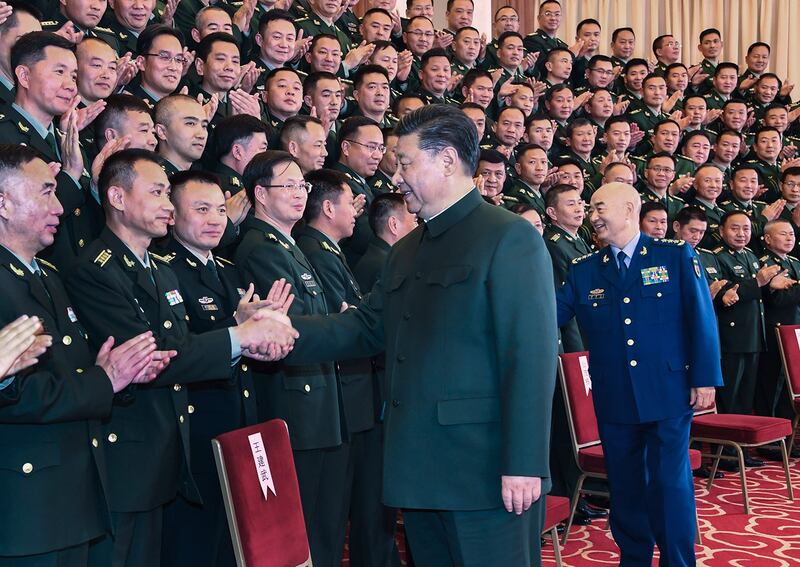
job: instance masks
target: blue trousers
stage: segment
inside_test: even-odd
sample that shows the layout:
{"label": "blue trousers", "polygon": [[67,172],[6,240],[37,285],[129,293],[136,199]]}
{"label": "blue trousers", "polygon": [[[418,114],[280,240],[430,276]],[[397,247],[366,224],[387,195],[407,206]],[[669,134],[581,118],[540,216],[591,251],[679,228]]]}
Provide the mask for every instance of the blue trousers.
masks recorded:
{"label": "blue trousers", "polygon": [[609,480],[611,504],[611,531],[620,549],[622,567],[651,567],[654,545],[658,545],[660,552],[660,567],[695,566],[694,538],[696,529],[694,488],[688,453],[688,442],[692,413],[680,417],[654,422],[635,424],[599,424]]}

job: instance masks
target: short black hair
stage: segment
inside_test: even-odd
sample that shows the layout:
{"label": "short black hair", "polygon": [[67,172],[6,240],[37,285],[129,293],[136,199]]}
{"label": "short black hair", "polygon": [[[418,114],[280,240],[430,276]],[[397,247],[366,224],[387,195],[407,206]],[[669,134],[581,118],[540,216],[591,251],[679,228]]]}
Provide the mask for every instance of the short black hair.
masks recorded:
{"label": "short black hair", "polygon": [[682,68],[688,72],[688,67],[684,64],[681,62],[676,62],[666,66],[664,76],[668,76],[671,71],[678,68]]}
{"label": "short black hair", "polygon": [[587,69],[591,69],[599,62],[605,62],[609,63],[613,65],[613,61],[610,56],[600,54],[596,54],[590,58],[588,64]]}
{"label": "short black hair", "polygon": [[476,169],[479,153],[479,142],[477,129],[472,120],[458,108],[442,104],[433,104],[419,108],[404,116],[396,126],[395,131],[399,137],[413,134],[417,134],[419,148],[429,154],[442,151],[445,147],[453,147],[462,163],[462,172],[472,175]]}
{"label": "short black hair", "polygon": [[63,49],[75,53],[75,44],[61,36],[52,32],[44,31],[37,31],[28,33],[20,37],[12,47],[10,53],[10,65],[14,78],[15,87],[19,85],[16,75],[15,70],[19,65],[29,66],[33,65],[45,59],[45,50],[48,46]]}
{"label": "short black hair", "polygon": [[223,42],[233,44],[237,49],[238,54],[239,47],[237,41],[231,34],[224,32],[213,32],[202,39],[199,44],[196,50],[196,57],[205,62],[207,59],[213,48],[213,44],[217,42]]}
{"label": "short black hair", "polygon": [[177,38],[182,48],[186,45],[183,33],[179,30],[169,25],[163,24],[148,25],[142,32],[137,39],[136,50],[139,55],[146,57],[151,50],[152,44],[156,38],[164,35],[168,35]]}
{"label": "short black hair", "polygon": [[500,122],[500,119],[504,112],[512,110],[518,111],[522,114],[523,120],[523,124],[526,118],[523,110],[515,106],[504,106],[498,111],[495,123]]}
{"label": "short black hair", "polygon": [[430,60],[435,57],[443,57],[449,60],[449,56],[447,52],[444,48],[431,48],[422,55],[420,66],[420,69],[424,69]]}
{"label": "short black hair", "polygon": [[517,147],[515,154],[518,161],[524,158],[525,154],[530,151],[539,150],[545,153],[545,156],[547,156],[547,151],[538,144],[531,143],[527,143]]}
{"label": "short black hair", "polygon": [[662,211],[668,215],[668,211],[666,206],[662,202],[658,201],[649,201],[642,204],[640,211],[639,219],[640,223],[645,217],[649,213],[653,211]]}
{"label": "short black hair", "polygon": [[298,115],[287,118],[280,133],[280,143],[281,149],[288,151],[288,143],[296,138],[294,137],[301,132],[306,132],[308,128],[308,123],[315,123],[322,126],[322,122],[319,118],[305,115]]}
{"label": "short black hair", "polygon": [[320,41],[324,39],[332,40],[338,44],[339,42],[337,37],[331,34],[325,33],[321,33],[314,35],[308,51],[313,52],[315,48]]}
{"label": "short black hair", "polygon": [[[452,5],[455,1],[456,0],[448,0],[446,6],[446,10],[448,11],[451,9]],[[469,1],[474,7],[474,1],[472,0],[466,0]]]}
{"label": "short black hair", "polygon": [[310,73],[303,82],[303,92],[304,96],[309,95],[315,90],[319,81],[324,80],[329,80],[338,81],[338,77],[333,73],[322,71]]}
{"label": "short black hair", "polygon": [[312,185],[311,191],[309,192],[303,216],[307,223],[316,220],[321,214],[324,201],[328,200],[337,202],[344,191],[344,186],[348,184],[348,180],[344,173],[336,170],[322,168],[308,173],[305,177],[306,181]]}
{"label": "short black hair", "polygon": [[607,131],[613,124],[622,123],[627,123],[630,127],[631,121],[628,117],[623,114],[619,115],[613,115],[608,118],[604,126],[604,130]]}
{"label": "short black hair", "polygon": [[244,170],[242,177],[245,188],[246,194],[251,205],[255,205],[255,189],[256,185],[269,185],[278,172],[278,167],[282,165],[286,167],[293,163],[297,164],[295,159],[289,152],[274,150],[268,150],[255,155],[247,165]]}
{"label": "short black hair", "polygon": [[693,220],[696,220],[707,223],[708,219],[704,211],[699,207],[695,205],[688,205],[680,210],[674,218],[674,222],[678,222],[679,226],[684,226]]}
{"label": "short black hair", "polygon": [[569,184],[559,183],[550,188],[545,195],[545,208],[556,207],[560,195],[569,191],[577,191],[580,193],[579,189],[574,186]]}
{"label": "short black hair", "polygon": [[392,113],[396,116],[398,115],[399,111],[400,104],[405,101],[411,99],[416,99],[425,104],[425,101],[420,95],[412,93],[405,93],[400,96],[396,98],[392,104]]}
{"label": "short black hair", "polygon": [[464,76],[461,82],[463,87],[470,88],[474,84],[477,79],[482,77],[487,78],[491,81],[494,81],[491,75],[488,71],[481,69],[473,68],[468,71]]}
{"label": "short black hair", "polygon": [[570,121],[566,129],[566,138],[569,139],[577,128],[588,126],[592,126],[592,123],[587,118],[583,117],[579,117]]}
{"label": "short black hair", "polygon": [[384,193],[376,196],[372,203],[370,204],[368,212],[368,221],[373,234],[379,237],[384,234],[389,217],[393,216],[406,207],[405,200],[401,194],[397,193]]}
{"label": "short black hair", "polygon": [[97,185],[99,197],[104,208],[108,208],[108,189],[112,186],[119,186],[126,190],[131,188],[135,179],[135,165],[140,161],[146,161],[161,166],[161,161],[158,155],[150,150],[135,148],[127,148],[111,154],[104,163],[99,175]]}
{"label": "short black hair", "polygon": [[375,64],[367,64],[359,67],[353,78],[353,90],[361,89],[360,88],[367,74],[379,74],[386,78],[387,82],[389,81],[389,75],[387,70],[382,66]]}
{"label": "short black hair", "polygon": [[782,183],[786,176],[800,176],[800,166],[794,166],[786,169],[781,173],[781,179]]}
{"label": "short black hair", "polygon": [[12,11],[7,20],[0,25],[0,33],[6,33],[17,26],[19,22],[18,14],[25,13],[39,21],[43,19],[43,15],[37,7],[25,1],[17,0],[6,0],[6,4],[12,8]]}
{"label": "short black hair", "polygon": [[520,33],[512,31],[505,31],[498,37],[497,42],[498,48],[502,47],[506,39],[513,37],[519,38],[522,42],[524,39]]}
{"label": "short black hair", "polygon": [[738,172],[750,170],[756,172],[760,179],[759,171],[754,163],[749,163],[744,160],[731,169],[730,179],[733,180]]}
{"label": "short black hair", "polygon": [[213,156],[218,160],[230,153],[234,144],[240,143],[257,133],[264,133],[268,140],[271,134],[271,128],[261,120],[250,115],[242,114],[227,117],[219,121],[212,133]]}
{"label": "short black hair", "polygon": [[653,41],[652,46],[652,51],[655,56],[657,50],[660,49],[664,40],[669,37],[675,37],[671,34],[663,34],[665,35],[660,35],[656,37]]}
{"label": "short black hair", "polygon": [[593,18],[587,18],[582,20],[577,24],[576,29],[576,35],[580,33],[581,28],[586,25],[596,25],[602,29],[602,27],[599,21]]}
{"label": "short black hair", "polygon": [[568,49],[564,47],[556,47],[549,50],[545,55],[544,62],[550,62],[553,56],[559,53],[567,53],[570,58],[574,58],[572,52]]}
{"label": "short black hair", "polygon": [[623,75],[628,73],[633,67],[642,66],[649,69],[649,66],[647,60],[640,58],[632,58],[624,65],[623,70]]}
{"label": "short black hair", "polygon": [[732,62],[727,61],[725,62],[720,62],[715,69],[714,74],[715,78],[723,69],[732,69],[736,72],[737,76],[739,72],[739,68],[737,64]]}
{"label": "short black hair", "polygon": [[706,36],[711,35],[716,35],[721,38],[722,36],[721,32],[718,29],[714,28],[707,28],[700,32],[699,36],[699,40],[702,44],[702,42]]}
{"label": "short black hair", "polygon": [[223,193],[220,183],[219,177],[213,173],[207,171],[191,169],[177,172],[169,177],[169,181],[171,190],[170,196],[170,200],[174,205],[177,199],[177,195],[185,188],[188,183],[193,182],[209,185],[215,185],[220,189],[220,193]]}
{"label": "short black hair", "polygon": [[380,14],[386,16],[391,22],[392,18],[390,13],[386,10],[382,8],[375,7],[366,11],[363,15],[361,19],[361,23],[369,16],[375,14]]}
{"label": "short black hair", "polygon": [[669,124],[676,126],[680,130],[680,126],[677,121],[670,118],[666,118],[659,121],[653,128],[654,135],[662,126]]}
{"label": "short black hair", "polygon": [[40,156],[38,152],[29,146],[20,144],[0,144],[0,192],[5,185],[6,180],[5,175],[10,171],[16,171]]}
{"label": "short black hair", "polygon": [[269,87],[270,82],[280,73],[285,72],[293,73],[300,80],[300,76],[298,72],[292,68],[288,67],[277,67],[269,71],[264,80],[265,90]]}
{"label": "short black hair", "polygon": [[617,28],[613,30],[611,37],[611,41],[614,42],[616,41],[618,37],[621,32],[629,32],[634,35],[634,39],[635,38],[635,34],[634,30],[630,27],[620,27],[622,28]]}
{"label": "short black hair", "polygon": [[666,83],[666,81],[665,77],[656,73],[649,73],[643,78],[642,83],[642,84],[643,89],[645,85],[650,81],[660,79],[664,80]]}
{"label": "short black hair", "polygon": [[741,215],[748,219],[752,226],[752,221],[750,217],[746,212],[742,210],[734,209],[727,211],[722,215],[719,226],[722,227],[726,225],[728,220],[732,217],[736,215]]}
{"label": "short black hair", "polygon": [[288,22],[295,26],[295,22],[290,13],[284,10],[277,9],[273,9],[266,12],[259,18],[258,27],[258,33],[263,34],[270,22],[282,20]]}
{"label": "short black hair", "polygon": [[363,116],[352,116],[344,121],[339,131],[337,139],[337,146],[340,147],[343,141],[348,140],[354,135],[356,135],[358,130],[363,127],[374,126],[380,128],[379,124],[370,118]]}
{"label": "short black hair", "polygon": [[481,149],[480,152],[478,162],[485,162],[495,164],[507,164],[507,160],[505,156],[500,152],[494,149]]}
{"label": "short black hair", "polygon": [[650,163],[655,159],[663,158],[667,158],[671,160],[673,164],[673,168],[676,164],[676,159],[674,155],[667,152],[661,151],[663,152],[657,152],[652,154],[646,158],[646,163],[645,168],[649,168]]}
{"label": "short black hair", "polygon": [[764,47],[769,51],[767,52],[771,52],[771,48],[770,45],[764,42],[759,41],[753,43],[748,47],[746,55],[750,55],[753,50],[759,47]]}
{"label": "short black hair", "polygon": [[476,28],[472,26],[465,26],[463,27],[458,29],[455,34],[455,38],[457,39],[463,32],[472,31],[478,33],[480,36],[480,31]]}
{"label": "short black hair", "polygon": [[106,103],[105,107],[93,122],[93,127],[95,132],[96,140],[104,139],[104,133],[107,128],[118,129],[121,127],[121,121],[127,112],[137,112],[144,113],[152,117],[152,113],[150,108],[140,97],[125,93],[113,94],[104,99]]}

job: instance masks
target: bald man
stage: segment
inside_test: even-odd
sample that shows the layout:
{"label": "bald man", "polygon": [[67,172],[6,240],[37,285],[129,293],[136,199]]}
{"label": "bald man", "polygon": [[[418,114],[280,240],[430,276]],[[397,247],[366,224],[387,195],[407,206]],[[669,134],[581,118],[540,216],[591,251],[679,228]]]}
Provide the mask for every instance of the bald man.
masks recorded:
{"label": "bald man", "polygon": [[690,426],[693,410],[708,407],[714,400],[714,387],[722,384],[719,341],[712,303],[705,277],[693,248],[682,241],[652,238],[639,232],[640,196],[630,184],[612,183],[604,185],[592,195],[589,219],[598,237],[609,245],[594,253],[574,260],[564,285],[557,292],[559,326],[576,317],[588,345],[594,404],[608,472],[611,497],[611,531],[621,551],[621,566],[651,567],[654,544],[659,546],[662,565],[695,565],[694,548],[695,502],[688,452]]}

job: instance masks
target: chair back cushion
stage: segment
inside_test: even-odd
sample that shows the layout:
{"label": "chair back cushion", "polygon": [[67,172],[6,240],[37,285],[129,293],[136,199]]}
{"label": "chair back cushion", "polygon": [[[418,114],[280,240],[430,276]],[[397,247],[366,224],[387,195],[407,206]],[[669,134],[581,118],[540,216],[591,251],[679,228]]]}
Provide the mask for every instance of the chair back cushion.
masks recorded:
{"label": "chair back cushion", "polygon": [[599,432],[594,408],[588,364],[588,352],[560,354],[559,372],[563,391],[566,398],[567,411],[573,434],[573,438],[579,447],[599,442]]}
{"label": "chair back cushion", "polygon": [[775,328],[778,335],[778,340],[783,357],[784,367],[791,390],[792,397],[800,394],[800,326],[796,325],[782,325]]}

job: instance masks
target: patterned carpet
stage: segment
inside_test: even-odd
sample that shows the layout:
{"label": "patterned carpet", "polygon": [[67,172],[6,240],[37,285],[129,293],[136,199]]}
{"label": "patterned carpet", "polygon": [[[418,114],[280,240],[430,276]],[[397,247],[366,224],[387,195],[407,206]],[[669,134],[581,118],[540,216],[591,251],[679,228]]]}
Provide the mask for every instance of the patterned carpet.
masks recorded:
{"label": "patterned carpet", "polygon": [[[705,481],[695,480],[702,544],[696,546],[697,565],[707,567],[786,567],[800,565],[800,510],[797,503],[788,500],[783,469],[780,464],[767,461],[766,467],[746,470],[751,510],[751,515],[745,515],[739,475],[735,473],[725,473],[725,478],[714,482],[710,494],[705,488]],[[564,567],[583,567],[619,564],[618,549],[604,523],[596,521],[585,527],[573,527],[567,546],[561,550]],[[790,463],[791,478],[796,496],[800,499],[800,461],[794,458]],[[552,545],[548,542],[543,551],[543,565],[555,565]]]}

